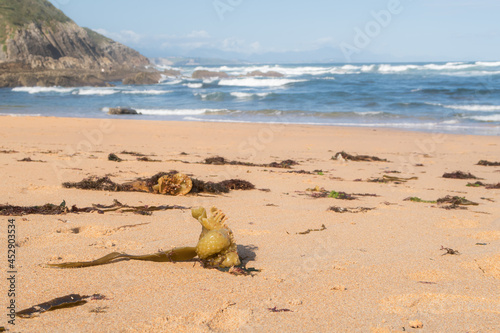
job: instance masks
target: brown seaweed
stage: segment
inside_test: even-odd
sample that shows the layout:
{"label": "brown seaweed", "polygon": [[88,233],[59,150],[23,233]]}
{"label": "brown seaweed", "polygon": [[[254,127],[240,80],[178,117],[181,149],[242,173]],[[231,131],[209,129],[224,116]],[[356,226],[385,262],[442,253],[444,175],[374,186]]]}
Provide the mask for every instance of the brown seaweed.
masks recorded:
{"label": "brown seaweed", "polygon": [[[121,184],[116,183],[109,179],[109,177],[97,177],[93,176],[86,178],[79,182],[66,182],[61,185],[67,188],[73,188],[89,190],[94,190],[113,191],[117,192],[122,191],[134,191],[155,193],[154,187],[157,186],[162,177],[171,177],[178,173],[176,171],[169,172],[160,172],[149,178],[140,178],[134,181]],[[256,188],[253,184],[247,181],[238,179],[232,179],[219,182],[208,182],[192,178],[191,177],[192,187],[189,193],[197,194],[203,192],[216,194],[227,193],[231,190],[250,190]],[[169,193],[167,190],[165,193]]]}
{"label": "brown seaweed", "polygon": [[458,251],[450,248],[446,248],[442,246],[441,245],[441,250],[447,251],[442,255],[458,255],[461,253]]}
{"label": "brown seaweed", "polygon": [[215,157],[206,158],[201,164],[222,165],[240,165],[244,166],[263,167],[281,168],[290,169],[292,166],[300,164],[295,161],[290,159],[279,162],[274,162],[267,164],[257,164],[249,162],[233,161],[225,159],[224,157],[217,156]]}
{"label": "brown seaweed", "polygon": [[437,203],[441,205],[444,204],[451,204],[446,206],[442,206],[441,208],[448,209],[467,209],[464,207],[460,207],[462,206],[466,206],[471,205],[476,206],[480,204],[471,201],[463,197],[453,196],[453,197],[448,195],[444,197],[437,200]]}
{"label": "brown seaweed", "polygon": [[372,210],[376,209],[375,208],[361,207],[347,208],[335,206],[332,206],[327,209],[328,211],[332,211],[338,213],[363,213]]}
{"label": "brown seaweed", "polygon": [[146,162],[161,162],[161,160],[152,159],[146,156],[142,156],[144,157],[137,157],[138,162],[139,161]]}
{"label": "brown seaweed", "polygon": [[122,159],[115,154],[114,153],[110,153],[108,156],[108,160],[110,161],[121,162],[124,160]]}
{"label": "brown seaweed", "polygon": [[325,225],[323,223],[321,227],[322,228],[316,229],[309,229],[305,231],[296,233],[297,234],[298,234],[302,235],[312,233],[310,232],[322,231],[327,229]]}
{"label": "brown seaweed", "polygon": [[141,157],[150,156],[152,155],[148,155],[136,152],[128,151],[124,151],[120,152],[120,154],[124,154],[131,155],[137,157]]}
{"label": "brown seaweed", "polygon": [[186,207],[174,205],[172,206],[167,205],[157,206],[150,206],[146,205],[142,206],[133,206],[125,205],[116,200],[115,199],[113,204],[108,206],[97,204],[95,204],[91,207],[78,208],[75,204],[70,208],[66,207],[66,203],[64,200],[60,205],[46,204],[42,206],[24,206],[0,205],[0,215],[7,216],[20,216],[33,214],[48,215],[58,215],[70,213],[91,213],[96,212],[102,214],[109,212],[116,211],[124,213],[129,212],[144,215],[151,215],[153,211],[158,211],[174,209],[189,209]]}
{"label": "brown seaweed", "polygon": [[12,150],[0,150],[0,153],[5,154],[19,153],[17,152],[19,151]]}
{"label": "brown seaweed", "polygon": [[404,201],[408,201],[424,203],[437,203],[437,201],[425,200],[422,199],[418,197],[408,197],[404,199]]}
{"label": "brown seaweed", "polygon": [[286,308],[278,309],[276,306],[272,308],[268,308],[268,311],[273,312],[294,312],[291,310]]}
{"label": "brown seaweed", "polygon": [[20,160],[17,161],[20,162],[33,162],[46,163],[46,161],[40,160],[34,160],[29,157],[25,157],[27,158],[24,158]]}
{"label": "brown seaweed", "polygon": [[500,166],[500,162],[493,162],[485,160],[480,160],[477,164],[477,165],[486,166]]}
{"label": "brown seaweed", "polygon": [[15,314],[19,317],[28,319],[36,317],[45,312],[65,308],[69,308],[79,306],[85,304],[90,300],[104,300],[107,298],[105,296],[100,294],[88,295],[71,294],[61,297],[55,298],[47,302],[41,303],[27,309],[18,312]]}
{"label": "brown seaweed", "polygon": [[455,179],[480,179],[470,173],[468,173],[460,171],[454,171],[456,172],[448,173],[444,173],[442,177],[444,178]]}
{"label": "brown seaweed", "polygon": [[381,162],[388,162],[388,160],[379,158],[380,157],[365,155],[352,155],[343,151],[335,154],[335,156],[331,158],[334,159],[338,159],[339,156],[346,160],[353,161],[357,161],[370,162],[374,161]]}
{"label": "brown seaweed", "polygon": [[209,215],[203,207],[196,207],[191,210],[192,217],[196,219],[202,226],[202,230],[199,238],[198,243],[195,247],[181,247],[175,248],[169,251],[161,251],[156,253],[143,255],[131,255],[124,253],[114,252],[92,261],[74,262],[70,262],[54,264],[47,264],[46,267],[59,268],[77,268],[94,266],[108,264],[118,260],[140,260],[158,262],[167,262],[190,261],[197,257],[204,267],[215,268],[223,270],[227,268],[230,273],[237,275],[247,275],[259,270],[247,268],[241,262],[238,252],[238,248],[234,240],[233,234],[230,228],[226,225],[227,217],[223,212],[214,207],[210,209]]}
{"label": "brown seaweed", "polygon": [[367,180],[368,182],[372,182],[385,183],[393,182],[397,184],[404,183],[410,180],[418,180],[418,177],[413,177],[407,178],[399,177],[384,175],[383,176],[382,178],[376,178]]}

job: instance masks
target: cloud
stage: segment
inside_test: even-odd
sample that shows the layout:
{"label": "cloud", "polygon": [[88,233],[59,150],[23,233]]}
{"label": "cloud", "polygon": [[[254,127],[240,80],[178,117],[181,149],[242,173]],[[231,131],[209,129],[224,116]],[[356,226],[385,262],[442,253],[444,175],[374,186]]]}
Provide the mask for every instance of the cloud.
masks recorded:
{"label": "cloud", "polygon": [[198,30],[200,31],[193,31],[185,36],[187,37],[185,38],[201,38],[203,39],[210,38],[210,34],[207,32],[203,30]]}

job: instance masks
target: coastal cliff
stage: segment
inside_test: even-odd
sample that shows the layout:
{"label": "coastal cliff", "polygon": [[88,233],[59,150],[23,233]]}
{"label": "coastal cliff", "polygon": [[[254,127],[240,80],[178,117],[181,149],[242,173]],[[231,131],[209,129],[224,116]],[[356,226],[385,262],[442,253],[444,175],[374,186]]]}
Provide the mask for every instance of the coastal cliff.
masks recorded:
{"label": "coastal cliff", "polygon": [[101,35],[90,29],[80,27],[62,12],[56,8],[48,0],[0,0],[0,87],[34,85],[44,86],[49,85],[106,85],[108,81],[119,80],[145,70],[145,66],[149,65],[149,60],[138,52],[126,46]]}

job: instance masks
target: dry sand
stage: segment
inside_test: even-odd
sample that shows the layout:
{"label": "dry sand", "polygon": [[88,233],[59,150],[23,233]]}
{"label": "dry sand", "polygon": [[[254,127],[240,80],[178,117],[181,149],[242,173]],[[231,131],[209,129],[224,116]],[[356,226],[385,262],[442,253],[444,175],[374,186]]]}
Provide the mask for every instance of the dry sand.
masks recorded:
{"label": "dry sand", "polygon": [[[2,313],[0,325],[18,332],[380,332],[404,331],[449,332],[500,332],[500,189],[466,187],[468,180],[442,179],[443,173],[459,170],[473,173],[485,183],[500,183],[500,167],[477,166],[478,160],[500,161],[500,137],[485,136],[445,135],[388,130],[290,125],[243,124],[47,118],[1,117],[0,150],[17,150],[13,153],[0,152],[1,204],[34,205],[67,203],[81,207],[113,203],[113,198],[130,205],[218,206],[227,216],[248,267],[262,270],[254,276],[236,276],[213,269],[204,269],[198,262],[170,263],[123,261],[96,267],[73,269],[53,269],[41,267],[46,263],[91,260],[117,250],[138,255],[195,244],[201,228],[188,209],[155,212],[150,216],[121,213],[16,216],[17,235],[17,311],[71,293],[86,295],[97,293],[105,295],[108,300],[92,301],[82,306],[43,313],[35,319],[17,319],[14,329]],[[218,195],[201,194],[179,197],[140,193],[92,191],[62,188],[62,182],[78,181],[90,175],[107,176],[119,183],[174,169],[210,181],[238,178],[252,182],[258,189]],[[300,163],[291,170],[323,170],[323,175],[290,173],[285,169],[258,167],[205,165],[197,163],[216,154],[231,159],[263,164],[292,158]],[[480,205],[449,211],[434,204],[403,201],[410,195],[433,201],[446,195],[464,196]],[[350,193],[374,193],[377,197],[361,197],[353,201],[311,197],[299,192],[317,186]],[[354,154],[376,155],[391,162],[355,162],[330,159],[341,150]],[[386,171],[401,171],[387,175],[419,178],[402,184],[365,182],[368,178],[382,177]],[[7,216],[3,216],[0,234],[2,271],[7,271]],[[134,156],[119,154],[123,150],[155,155],[162,163],[136,161]],[[331,206],[376,208],[364,213],[337,213],[326,210]],[[2,278],[2,307],[4,313],[8,302],[6,280]],[[119,163],[106,160],[109,153],[116,153],[127,161]],[[441,245],[459,251],[460,255],[444,255]],[[327,230],[298,234],[309,229],[319,229],[324,224]],[[43,162],[18,162],[26,157]],[[271,312],[274,307],[291,311]],[[149,223],[134,227],[121,226]]]}

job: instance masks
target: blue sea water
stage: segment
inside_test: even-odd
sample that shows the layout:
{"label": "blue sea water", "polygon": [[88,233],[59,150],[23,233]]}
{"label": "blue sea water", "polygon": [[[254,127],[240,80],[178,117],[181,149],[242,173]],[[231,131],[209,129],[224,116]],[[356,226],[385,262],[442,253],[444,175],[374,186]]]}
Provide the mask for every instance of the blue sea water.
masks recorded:
{"label": "blue sea water", "polygon": [[[116,86],[107,88],[85,87],[70,88],[52,87],[0,88],[0,116],[21,116],[25,115],[68,117],[111,118],[125,118],[159,120],[236,122],[269,122],[395,128],[420,131],[488,135],[500,135],[500,62],[451,62],[444,63],[340,64],[261,65],[186,67],[178,68],[182,73],[182,77],[165,77],[157,84],[145,86],[130,86],[115,82]],[[193,71],[199,69],[227,72],[232,78],[198,80],[190,78]],[[143,114],[138,116],[107,116],[108,107],[132,107]],[[281,72],[284,78],[245,77],[245,74],[256,70]]]}

